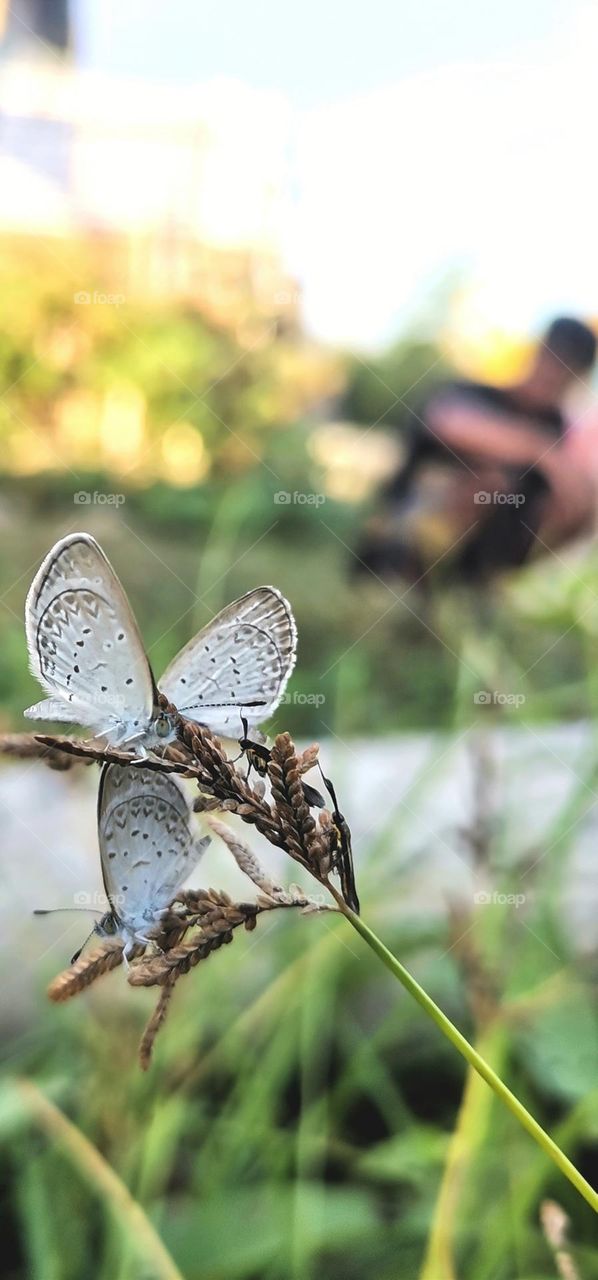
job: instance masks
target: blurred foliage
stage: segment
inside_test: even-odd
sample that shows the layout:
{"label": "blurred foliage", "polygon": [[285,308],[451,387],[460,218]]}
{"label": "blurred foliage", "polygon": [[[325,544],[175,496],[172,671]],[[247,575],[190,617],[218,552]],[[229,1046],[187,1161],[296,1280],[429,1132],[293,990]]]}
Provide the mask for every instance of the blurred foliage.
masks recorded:
{"label": "blurred foliage", "polygon": [[350,420],[366,424],[401,425],[408,421],[411,412],[424,401],[431,388],[453,372],[446,358],[431,340],[414,334],[400,340],[379,356],[368,356],[367,360],[354,355],[348,361],[347,383],[343,398],[343,412]]}
{"label": "blurred foliage", "polygon": [[67,470],[100,469],[129,474],[135,484],[145,483],[171,469],[178,484],[190,483],[207,475],[233,475],[251,468],[264,452],[268,437],[340,387],[340,361],[300,338],[279,336],[275,321],[255,316],[253,325],[239,324],[238,333],[215,323],[189,304],[128,300],[103,274],[89,248],[61,243],[60,253],[45,242],[26,242],[26,248],[0,241],[0,433],[5,468],[29,473],[48,467]]}

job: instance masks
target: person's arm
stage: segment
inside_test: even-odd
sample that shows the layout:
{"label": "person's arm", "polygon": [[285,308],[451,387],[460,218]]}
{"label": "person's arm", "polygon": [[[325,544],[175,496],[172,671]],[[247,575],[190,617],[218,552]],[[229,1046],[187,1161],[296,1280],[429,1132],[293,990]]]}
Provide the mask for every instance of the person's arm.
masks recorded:
{"label": "person's arm", "polygon": [[465,453],[476,458],[511,465],[530,466],[549,457],[553,442],[540,430],[535,430],[526,419],[499,413],[473,402],[470,397],[448,392],[432,397],[426,407],[425,416],[431,432],[457,454]]}
{"label": "person's arm", "polygon": [[[590,467],[576,456],[569,439],[551,441],[545,433],[530,427],[528,420],[498,413],[474,403],[471,398],[450,392],[441,392],[426,405],[426,417],[434,434],[456,454],[467,454],[472,461],[480,463],[485,488],[499,487],[501,468],[513,466],[526,470],[533,465],[548,480],[549,486],[537,536],[539,546],[549,549],[588,532],[594,527],[598,500],[598,482]],[[499,468],[497,479],[489,479],[493,467]],[[468,475],[465,482],[472,489],[473,483]],[[483,506],[481,511],[487,515],[491,508]]]}

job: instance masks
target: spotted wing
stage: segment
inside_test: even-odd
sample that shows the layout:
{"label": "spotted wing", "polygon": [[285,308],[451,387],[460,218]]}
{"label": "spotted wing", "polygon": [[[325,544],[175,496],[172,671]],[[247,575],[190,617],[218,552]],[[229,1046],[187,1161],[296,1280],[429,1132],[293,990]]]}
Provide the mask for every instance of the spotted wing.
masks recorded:
{"label": "spotted wing", "polygon": [[73,533],[58,542],[46,557],[36,575],[27,596],[25,612],[27,641],[31,670],[51,697],[33,706],[24,713],[30,718],[68,720],[92,727],[97,733],[107,733],[112,741],[125,741],[144,731],[151,718],[154,701],[153,678],[134,617],[121,583],[97,542],[87,533]]}
{"label": "spotted wing", "polygon": [[143,767],[107,764],[102,771],[98,801],[98,834],[104,887],[117,921],[134,933],[149,928],[161,910],[172,901],[198,861],[203,848],[202,841],[195,841],[190,829],[189,807],[183,791],[172,777]]}
{"label": "spotted wing", "polygon": [[296,626],[290,606],[278,590],[268,585],[251,591],[225,608],[183,648],[166,670],[159,687],[184,716],[201,722],[220,735],[238,737],[241,731],[241,713],[252,726],[266,720],[279,704],[296,660]]}

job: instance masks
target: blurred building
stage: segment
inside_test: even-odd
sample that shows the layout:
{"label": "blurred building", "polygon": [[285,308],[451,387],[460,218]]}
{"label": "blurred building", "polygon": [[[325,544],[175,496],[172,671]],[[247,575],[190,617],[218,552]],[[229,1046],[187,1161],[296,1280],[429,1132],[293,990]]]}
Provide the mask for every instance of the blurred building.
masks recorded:
{"label": "blurred building", "polygon": [[284,101],[236,83],[224,82],[188,87],[112,78],[80,69],[72,57],[67,0],[0,0],[0,235],[92,240],[107,289],[134,297],[187,300],[217,322],[238,328],[259,318],[285,332],[299,328],[299,295],[282,262],[281,235],[290,202],[289,148],[290,124]]}
{"label": "blurred building", "polygon": [[67,50],[71,43],[70,0],[0,0],[0,32],[4,52],[31,48],[36,41],[41,45],[46,44],[54,50]]}

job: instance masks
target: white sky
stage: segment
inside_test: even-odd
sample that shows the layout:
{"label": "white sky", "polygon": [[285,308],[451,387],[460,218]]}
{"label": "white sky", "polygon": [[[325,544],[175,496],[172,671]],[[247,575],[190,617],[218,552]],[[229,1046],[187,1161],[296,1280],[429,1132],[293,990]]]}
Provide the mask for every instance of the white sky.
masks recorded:
{"label": "white sky", "polygon": [[273,93],[273,104],[284,96],[291,121],[290,158],[292,201],[284,216],[284,250],[304,285],[307,323],[324,339],[372,346],[392,338],[411,317],[419,315],[449,279],[466,281],[473,327],[524,331],[560,309],[598,315],[596,116],[595,78],[598,59],[598,6],[588,0],[502,0],[501,5],[465,0],[376,0],[349,6],[337,0],[304,0],[300,6],[279,0],[168,0],[79,0],[78,41],[83,62],[103,70],[190,83],[225,76]]}

